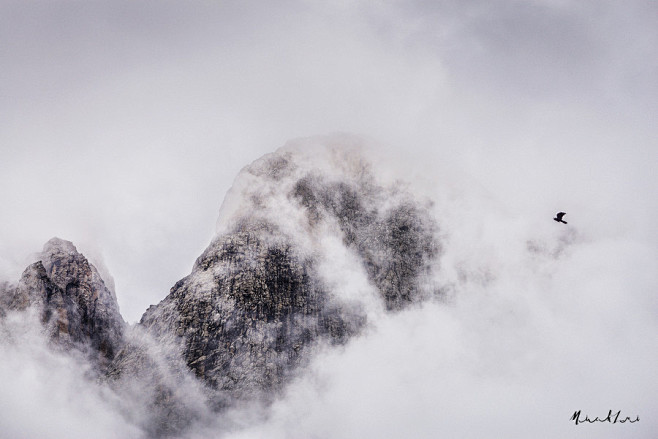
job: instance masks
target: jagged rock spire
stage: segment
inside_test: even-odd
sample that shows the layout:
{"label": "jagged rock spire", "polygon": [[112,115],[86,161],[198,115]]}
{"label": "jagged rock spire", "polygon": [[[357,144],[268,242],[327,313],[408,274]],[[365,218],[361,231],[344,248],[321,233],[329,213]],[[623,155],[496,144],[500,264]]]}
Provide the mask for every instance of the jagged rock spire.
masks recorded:
{"label": "jagged rock spire", "polygon": [[38,256],[40,260],[28,266],[21,276],[17,286],[6,293],[5,298],[6,308],[14,310],[24,310],[31,306],[39,310],[42,322],[46,327],[52,339],[59,345],[75,347],[86,352],[94,359],[98,359],[104,364],[111,360],[121,346],[124,323],[115,297],[107,287],[96,269],[76,248],[71,242],[57,238],[53,238],[44,245],[43,250]]}

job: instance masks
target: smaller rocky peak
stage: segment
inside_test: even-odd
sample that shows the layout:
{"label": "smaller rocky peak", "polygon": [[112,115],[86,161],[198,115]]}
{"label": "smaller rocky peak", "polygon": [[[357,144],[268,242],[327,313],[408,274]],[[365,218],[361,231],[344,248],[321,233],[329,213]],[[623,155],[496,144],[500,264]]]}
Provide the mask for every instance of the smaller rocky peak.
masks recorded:
{"label": "smaller rocky peak", "polygon": [[79,348],[104,364],[111,360],[122,344],[122,336],[125,324],[120,314],[118,304],[114,296],[107,287],[96,269],[76,248],[71,242],[54,237],[44,245],[42,253],[38,255],[40,259],[26,268],[16,287],[3,295],[7,310],[21,311],[31,307],[39,310],[41,319],[53,342],[60,346]]}

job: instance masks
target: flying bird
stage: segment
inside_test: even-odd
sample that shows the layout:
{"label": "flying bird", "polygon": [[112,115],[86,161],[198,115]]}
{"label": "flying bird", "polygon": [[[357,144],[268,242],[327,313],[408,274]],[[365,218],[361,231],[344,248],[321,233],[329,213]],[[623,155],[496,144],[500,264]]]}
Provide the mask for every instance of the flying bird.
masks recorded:
{"label": "flying bird", "polygon": [[565,214],[566,216],[566,213],[564,212],[559,212],[558,214],[557,212],[555,219],[554,217],[554,221],[559,222],[566,224],[568,223],[562,219]]}

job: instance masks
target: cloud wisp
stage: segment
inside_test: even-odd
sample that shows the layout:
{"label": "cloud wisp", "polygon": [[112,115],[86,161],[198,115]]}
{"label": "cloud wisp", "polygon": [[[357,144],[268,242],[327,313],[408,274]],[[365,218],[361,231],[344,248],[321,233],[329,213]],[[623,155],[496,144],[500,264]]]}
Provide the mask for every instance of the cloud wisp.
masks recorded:
{"label": "cloud wisp", "polygon": [[[265,420],[240,409],[218,422],[201,423],[192,435],[227,437],[488,437],[528,437],[541,430],[551,437],[650,437],[658,392],[650,373],[655,362],[657,259],[656,103],[658,98],[656,5],[649,1],[508,0],[461,2],[338,2],[288,1],[275,5],[121,1],[63,2],[5,0],[0,2],[0,215],[0,281],[16,281],[36,250],[54,235],[69,239],[105,274],[112,273],[122,315],[135,323],[149,305],[159,302],[175,282],[184,277],[213,236],[218,207],[241,168],[291,138],[340,131],[358,132],[384,141],[369,158],[381,179],[408,181],[408,192],[433,200],[432,214],[445,245],[438,284],[451,294],[450,304],[429,303],[394,315],[373,311],[370,330],[341,349],[324,352],[272,407]],[[89,384],[82,361],[48,350],[41,334],[10,315],[1,334],[2,437],[27,437],[55,437],[141,437],[142,413],[127,423],[121,401],[103,385]],[[336,263],[320,267],[336,286],[351,294],[372,288],[352,266],[349,252],[327,239]],[[611,409],[642,418],[634,425],[574,425],[567,420],[575,409],[602,417]],[[550,220],[559,209],[568,212],[568,227]]]}

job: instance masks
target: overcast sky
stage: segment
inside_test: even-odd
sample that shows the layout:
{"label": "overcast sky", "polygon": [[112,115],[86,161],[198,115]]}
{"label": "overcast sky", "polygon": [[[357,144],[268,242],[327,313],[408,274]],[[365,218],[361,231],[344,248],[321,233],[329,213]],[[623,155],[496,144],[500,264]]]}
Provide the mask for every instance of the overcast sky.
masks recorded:
{"label": "overcast sky", "polygon": [[[658,427],[656,402],[658,243],[658,3],[652,0],[286,1],[106,1],[0,0],[0,280],[15,281],[53,235],[71,241],[113,280],[124,319],[137,322],[146,308],[164,298],[175,282],[185,276],[213,236],[221,202],[241,168],[293,138],[339,132],[357,133],[382,143],[375,155],[386,165],[374,171],[409,181],[414,191],[437,201],[433,211],[446,245],[438,280],[455,286],[456,302],[372,317],[367,333],[342,348],[322,353],[274,405],[266,422],[246,422],[230,438],[533,437],[539,430],[549,437],[650,438]],[[2,339],[0,413],[4,434],[61,437],[140,437],[102,388],[86,381],[74,360],[49,350],[43,337],[19,318],[6,323],[18,342]],[[610,408],[643,419],[633,426],[573,426],[567,419],[574,410],[605,416]],[[568,227],[550,220],[559,209],[567,212]],[[198,437],[224,437],[210,427]]]}
{"label": "overcast sky", "polygon": [[443,172],[463,173],[490,192],[510,212],[549,217],[559,208],[604,233],[628,233],[656,243],[658,56],[658,7],[654,1],[491,0],[282,2],[186,1],[0,1],[0,277],[15,281],[36,252],[54,235],[72,241],[90,258],[105,265],[114,278],[121,310],[128,321],[137,321],[147,306],[162,299],[176,281],[186,275],[213,235],[217,213],[232,180],[243,166],[297,137],[343,131],[366,135],[385,143],[410,180]]}

